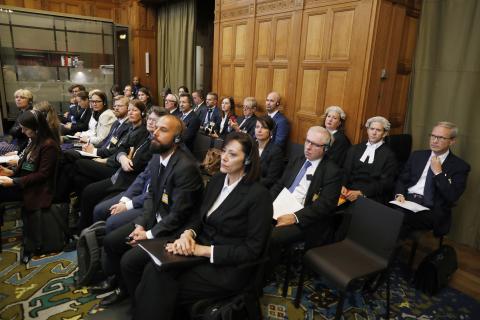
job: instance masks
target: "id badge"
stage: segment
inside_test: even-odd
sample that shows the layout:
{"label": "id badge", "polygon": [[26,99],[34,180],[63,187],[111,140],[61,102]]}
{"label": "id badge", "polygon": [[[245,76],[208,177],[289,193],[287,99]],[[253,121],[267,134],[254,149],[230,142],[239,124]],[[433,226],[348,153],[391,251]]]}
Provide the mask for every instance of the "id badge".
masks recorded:
{"label": "id badge", "polygon": [[167,205],[168,205],[168,194],[167,194],[164,192],[162,196],[162,202]]}
{"label": "id badge", "polygon": [[22,166],[21,168],[26,171],[33,172],[35,171],[35,164],[33,163],[28,162],[24,162],[23,164],[22,162]]}
{"label": "id badge", "polygon": [[112,137],[110,141],[111,144],[116,145],[118,141],[118,138],[116,137]]}
{"label": "id badge", "polygon": [[315,194],[314,194],[312,198],[312,202],[316,201],[319,197],[319,194],[317,193]]}

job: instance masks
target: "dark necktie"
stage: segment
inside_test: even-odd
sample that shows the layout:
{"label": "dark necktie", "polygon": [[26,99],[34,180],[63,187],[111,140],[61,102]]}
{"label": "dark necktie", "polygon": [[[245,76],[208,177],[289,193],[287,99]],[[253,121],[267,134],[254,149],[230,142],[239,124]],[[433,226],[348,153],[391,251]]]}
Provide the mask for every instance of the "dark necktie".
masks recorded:
{"label": "dark necktie", "polygon": [[101,148],[106,148],[109,146],[110,142],[111,139],[117,130],[120,126],[121,125],[117,120],[112,126],[112,127],[108,135],[103,141]]}
{"label": "dark necktie", "polygon": [[423,204],[428,207],[433,207],[434,201],[434,196],[435,188],[433,178],[433,172],[429,166],[427,173],[425,185],[424,190]]}
{"label": "dark necktie", "polygon": [[305,175],[307,170],[312,164],[311,162],[307,160],[303,165],[299,172],[298,173],[294,181],[288,190],[292,193],[299,184],[303,177]]}
{"label": "dark necktie", "polygon": [[205,122],[205,126],[207,126],[210,122],[213,110],[214,109],[208,109],[207,114],[206,120]]}

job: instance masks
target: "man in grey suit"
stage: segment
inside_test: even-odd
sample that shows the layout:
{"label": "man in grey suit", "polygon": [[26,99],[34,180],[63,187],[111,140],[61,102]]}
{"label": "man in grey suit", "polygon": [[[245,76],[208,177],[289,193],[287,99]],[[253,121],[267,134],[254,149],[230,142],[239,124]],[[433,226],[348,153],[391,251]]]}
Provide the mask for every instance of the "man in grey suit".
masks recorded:
{"label": "man in grey suit", "polygon": [[104,262],[104,270],[107,275],[115,275],[115,280],[108,283],[103,283],[99,286],[91,288],[92,292],[110,291],[118,286],[114,293],[106,297],[100,302],[100,306],[105,307],[121,301],[128,296],[127,289],[135,286],[140,279],[131,276],[127,279],[122,278],[120,264],[125,265],[133,274],[141,276],[144,267],[150,258],[143,250],[136,245],[137,241],[170,235],[175,236],[180,229],[192,216],[197,214],[197,210],[200,206],[203,184],[199,171],[194,160],[178,147],[182,131],[183,125],[180,119],[172,115],[167,115],[160,118],[157,123],[157,128],[154,133],[150,148],[154,155],[149,164],[151,175],[151,184],[144,201],[144,214],[135,220],[135,223],[126,224],[110,233],[104,238],[104,247],[106,255]]}

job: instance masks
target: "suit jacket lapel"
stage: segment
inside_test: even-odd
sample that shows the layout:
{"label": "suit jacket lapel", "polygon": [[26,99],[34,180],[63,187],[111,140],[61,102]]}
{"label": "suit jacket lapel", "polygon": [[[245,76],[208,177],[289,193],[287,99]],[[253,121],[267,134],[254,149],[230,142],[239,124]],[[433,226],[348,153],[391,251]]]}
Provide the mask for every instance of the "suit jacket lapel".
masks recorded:
{"label": "suit jacket lapel", "polygon": [[212,185],[208,187],[213,191],[210,192],[208,197],[204,199],[204,203],[203,208],[204,212],[202,212],[202,217],[205,217],[222,190],[225,179],[225,175],[223,173],[221,176],[223,179],[218,178],[218,179],[213,180],[209,183]]}
{"label": "suit jacket lapel", "polygon": [[162,188],[161,191],[162,195],[165,188],[165,186],[167,179],[171,173],[173,169],[173,168],[178,160],[178,150],[176,150],[172,155],[169,161],[167,167],[163,170],[165,170],[164,174],[162,174],[162,178],[159,183],[159,185],[158,187]]}
{"label": "suit jacket lapel", "polygon": [[305,162],[305,160],[306,160],[304,156],[301,156],[299,159],[298,157],[292,168],[291,173],[288,180],[287,179],[285,187],[288,188],[291,186],[295,179],[301,168]]}
{"label": "suit jacket lapel", "polygon": [[[208,217],[209,219],[216,216],[219,212],[228,213],[230,210],[232,206],[236,206],[237,205],[236,201],[233,201],[234,198],[243,198],[246,193],[248,192],[248,188],[244,185],[243,181],[240,181],[239,183],[233,191],[228,195],[217,209],[211,213],[212,214]],[[223,187],[223,182],[220,187],[220,189],[216,196],[214,200],[215,201],[220,193],[220,192]],[[212,203],[208,208],[208,210],[210,209],[211,205],[213,205],[213,201]]]}

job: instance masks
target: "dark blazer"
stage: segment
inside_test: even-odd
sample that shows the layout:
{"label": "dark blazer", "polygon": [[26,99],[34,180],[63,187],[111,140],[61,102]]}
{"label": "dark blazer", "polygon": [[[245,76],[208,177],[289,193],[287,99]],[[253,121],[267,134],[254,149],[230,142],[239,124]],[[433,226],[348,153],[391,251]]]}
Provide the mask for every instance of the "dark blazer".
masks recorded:
{"label": "dark blazer", "polygon": [[[97,155],[102,158],[107,158],[116,153],[119,146],[123,144],[126,141],[131,125],[127,120],[120,124],[118,120],[113,123],[108,136],[99,144],[103,147],[97,149]],[[114,144],[112,141],[114,137],[117,142]]]}
{"label": "dark blazer", "polygon": [[379,202],[385,202],[390,199],[394,184],[394,181],[397,170],[397,163],[395,155],[385,143],[380,146],[375,152],[374,162],[371,164],[361,162],[360,159],[366,149],[366,143],[363,143],[351,146],[347,153],[343,168],[344,168],[344,176],[342,184],[348,189],[359,190],[367,197]]}
{"label": "dark blazer", "polygon": [[175,117],[181,118],[181,117],[183,114],[178,106],[174,111],[174,112],[170,114],[177,116]]}
{"label": "dark blazer", "polygon": [[151,182],[150,163],[149,163],[143,172],[138,175],[134,181],[123,194],[123,197],[126,197],[132,200],[133,206],[135,208],[139,208],[143,207],[144,200],[147,193],[147,188]]}
{"label": "dark blazer", "polygon": [[275,127],[272,132],[272,141],[276,144],[283,150],[285,150],[289,135],[290,129],[289,123],[287,118],[279,111],[278,111],[272,119],[273,119],[275,123]]}
{"label": "dark blazer", "polygon": [[[221,116],[220,112],[217,107],[214,107],[212,113],[210,120],[210,122],[212,122],[216,124],[219,121],[221,121]],[[202,127],[206,127],[207,124],[206,119],[208,112],[209,109],[207,107],[200,112],[199,117],[201,124]]]}
{"label": "dark blazer", "polygon": [[[434,205],[432,209],[434,221],[434,233],[439,236],[448,233],[451,223],[451,210],[465,190],[467,179],[470,169],[470,165],[463,160],[456,156],[451,151],[442,165],[442,172],[433,178],[435,187],[434,196]],[[402,172],[398,178],[395,189],[395,194],[408,195],[408,189],[416,184],[420,178],[431,154],[431,150],[414,151],[409,158]]]}
{"label": "dark blazer", "polygon": [[272,187],[281,177],[283,172],[284,166],[284,160],[283,153],[280,147],[272,142],[270,140],[264,149],[260,158],[261,174],[260,183],[267,188]]}
{"label": "dark blazer", "polygon": [[225,174],[219,173],[212,178],[207,186],[198,219],[185,229],[194,229],[197,236],[195,241],[204,245],[214,245],[213,264],[209,264],[208,268],[199,269],[206,278],[210,278],[222,287],[235,290],[245,285],[245,281],[251,277],[251,268],[238,268],[238,266],[259,259],[263,252],[271,231],[271,221],[273,214],[272,200],[267,189],[257,182],[249,184],[242,180],[215,211],[207,218],[207,213],[219,195],[224,184]]}
{"label": "dark blazer", "polygon": [[[136,219],[135,223],[141,225],[147,230],[151,230],[153,237],[169,236],[179,231],[181,227],[185,225],[192,215],[198,214],[198,210],[200,206],[203,189],[203,182],[198,168],[194,160],[183,151],[177,148],[170,159],[161,180],[157,179],[159,175],[160,161],[160,156],[155,154],[149,164],[151,174],[152,178],[150,187],[144,202],[144,214]],[[156,215],[157,211],[162,219],[157,224]]]}
{"label": "dark blazer", "polygon": [[[315,171],[310,184],[305,200],[304,208],[295,213],[299,221],[300,228],[307,228],[317,222],[331,215],[334,211],[337,205],[341,189],[341,179],[342,175],[341,170],[336,164],[326,159],[322,159]],[[287,166],[281,179],[271,188],[270,192],[274,200],[284,188],[289,188],[294,181],[296,176],[305,162],[305,158],[303,155],[290,162]]]}
{"label": "dark blazer", "polygon": [[[108,158],[107,163],[115,162],[117,167],[119,167],[120,171],[115,184],[115,190],[125,190],[145,168],[152,157],[149,147],[150,147],[150,135],[143,123],[142,125],[132,129],[128,135],[125,142],[119,146],[117,153]],[[133,148],[133,154],[132,161],[134,171],[126,172],[121,169],[118,159],[120,153],[129,154]]]}
{"label": "dark blazer", "polygon": [[196,112],[191,111],[185,119],[183,119],[184,125],[185,123],[185,128],[182,134],[182,139],[186,146],[190,151],[193,151],[194,142],[198,131],[200,127],[200,120],[196,114],[194,113]]}
{"label": "dark blazer", "polygon": [[19,185],[22,190],[23,198],[23,204],[27,210],[33,210],[50,207],[54,196],[54,192],[53,188],[57,163],[60,155],[60,149],[58,145],[55,141],[48,139],[39,148],[38,155],[34,161],[35,171],[28,173],[20,169],[19,170],[14,178],[13,177],[15,184]]}
{"label": "dark blazer", "polygon": [[77,132],[80,132],[88,130],[88,126],[90,119],[92,115],[92,111],[91,107],[86,109],[81,109],[74,119],[76,119],[76,123],[72,123],[70,131],[69,130],[70,134],[73,134]]}
{"label": "dark blazer", "polygon": [[215,130],[217,133],[219,137],[219,138],[224,139],[228,133],[232,132],[233,130],[229,125],[229,121],[231,120],[236,121],[236,115],[232,114],[231,114],[227,116],[227,119],[222,130],[220,130],[221,128],[221,122],[223,121],[223,117],[221,117],[215,125]]}
{"label": "dark blazer", "polygon": [[246,117],[242,116],[237,119],[237,123],[239,124],[240,131],[242,131],[249,134],[253,137],[255,137],[255,129],[257,118],[255,114],[254,114],[241,125],[243,121],[245,118]]}
{"label": "dark blazer", "polygon": [[193,109],[195,113],[196,113],[200,120],[200,115],[203,111],[204,110],[206,109],[206,105],[205,101],[201,101],[203,102],[198,105],[195,105]]}
{"label": "dark blazer", "polygon": [[333,143],[330,147],[326,154],[331,161],[335,162],[338,166],[342,167],[345,160],[346,155],[351,145],[350,141],[343,131],[337,130],[333,136]]}

